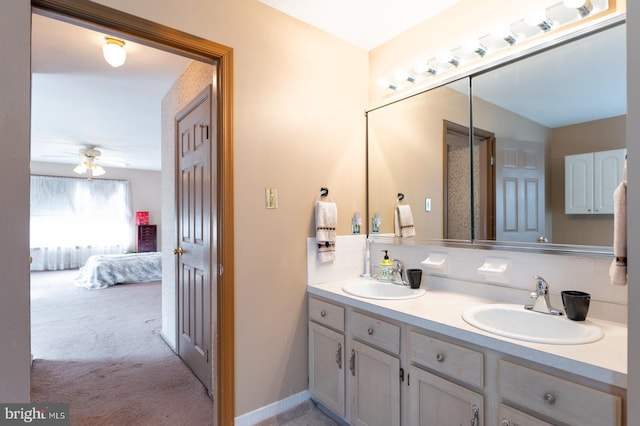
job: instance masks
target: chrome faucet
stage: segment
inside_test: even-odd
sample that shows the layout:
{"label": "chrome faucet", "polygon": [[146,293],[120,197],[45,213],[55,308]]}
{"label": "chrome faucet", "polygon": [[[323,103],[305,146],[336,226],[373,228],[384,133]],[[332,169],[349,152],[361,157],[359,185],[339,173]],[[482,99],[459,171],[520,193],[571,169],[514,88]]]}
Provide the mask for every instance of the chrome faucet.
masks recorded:
{"label": "chrome faucet", "polygon": [[525,305],[525,309],[547,314],[556,315],[563,315],[562,312],[552,307],[549,300],[549,287],[547,282],[541,277],[537,275],[533,277],[536,281],[536,286],[535,291],[530,294],[531,298],[535,300],[533,304]]}
{"label": "chrome faucet", "polygon": [[403,285],[407,286],[410,284],[409,283],[404,277],[405,266],[403,262],[398,259],[394,258],[393,257],[392,262],[396,263],[397,267],[393,269],[394,273],[397,272],[400,279],[400,283]]}

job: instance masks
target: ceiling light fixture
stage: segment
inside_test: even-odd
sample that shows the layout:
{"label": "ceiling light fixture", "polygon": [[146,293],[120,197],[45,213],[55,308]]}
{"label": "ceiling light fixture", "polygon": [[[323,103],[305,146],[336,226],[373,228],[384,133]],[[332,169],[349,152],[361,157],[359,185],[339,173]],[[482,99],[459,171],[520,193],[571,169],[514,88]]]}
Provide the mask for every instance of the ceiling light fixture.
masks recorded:
{"label": "ceiling light fixture", "polygon": [[101,154],[101,153],[98,149],[91,147],[79,149],[80,154],[85,158],[72,170],[78,174],[83,174],[89,172],[90,176],[89,178],[104,175],[106,172],[103,167],[95,162]]}
{"label": "ceiling light fixture", "polygon": [[582,18],[589,16],[593,9],[593,5],[590,0],[564,0],[564,5],[568,8],[575,8],[578,12]]}
{"label": "ceiling light fixture", "polygon": [[106,172],[104,168],[90,160],[79,163],[73,170],[76,174],[83,174],[89,172],[91,177],[95,177],[100,176],[105,174]]}
{"label": "ceiling light fixture", "polygon": [[123,40],[116,38],[107,36],[105,39],[105,43],[103,46],[103,55],[105,60],[113,67],[118,67],[124,64],[126,59],[126,50],[124,49],[125,43]]}

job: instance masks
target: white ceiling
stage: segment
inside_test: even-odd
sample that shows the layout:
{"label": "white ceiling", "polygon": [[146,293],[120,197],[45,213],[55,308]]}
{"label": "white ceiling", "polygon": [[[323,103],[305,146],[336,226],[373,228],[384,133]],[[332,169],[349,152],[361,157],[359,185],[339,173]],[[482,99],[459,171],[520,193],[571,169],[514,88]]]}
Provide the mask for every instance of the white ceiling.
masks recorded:
{"label": "white ceiling", "polygon": [[299,20],[325,31],[368,51],[388,41],[401,33],[430,18],[459,2],[459,0],[323,0],[258,0]]}
{"label": "white ceiling", "polygon": [[79,163],[78,150],[84,146],[97,146],[103,153],[102,164],[106,167],[124,167],[147,170],[160,170],[161,100],[191,60],[132,42],[126,42],[127,60],[123,66],[115,69],[106,63],[102,55],[104,34],[34,14],[32,28],[32,102],[31,157],[33,161],[64,163]]}

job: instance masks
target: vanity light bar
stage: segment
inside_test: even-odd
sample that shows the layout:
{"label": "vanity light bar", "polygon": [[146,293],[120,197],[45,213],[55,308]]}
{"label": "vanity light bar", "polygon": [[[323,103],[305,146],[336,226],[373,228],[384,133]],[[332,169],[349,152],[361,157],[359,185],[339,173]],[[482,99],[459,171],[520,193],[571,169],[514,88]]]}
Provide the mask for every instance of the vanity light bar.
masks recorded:
{"label": "vanity light bar", "polygon": [[[609,0],[567,0],[563,1],[528,16],[526,18],[508,25],[499,26],[491,33],[477,39],[470,45],[457,48],[426,61],[421,60],[412,66],[415,73],[400,73],[403,77],[397,78],[401,83],[396,83],[385,80],[386,85],[378,84],[383,88],[387,88],[394,92],[402,88],[402,82],[409,82],[413,84],[427,77],[432,77],[471,61],[477,60],[497,51],[507,49],[525,39],[532,39],[540,35],[585,18],[593,14],[607,10],[609,6]],[[567,18],[568,9],[575,9],[574,16]],[[440,69],[431,65],[432,61],[445,66]],[[563,15],[558,21],[549,16]],[[465,57],[457,52],[464,52],[468,52]]]}

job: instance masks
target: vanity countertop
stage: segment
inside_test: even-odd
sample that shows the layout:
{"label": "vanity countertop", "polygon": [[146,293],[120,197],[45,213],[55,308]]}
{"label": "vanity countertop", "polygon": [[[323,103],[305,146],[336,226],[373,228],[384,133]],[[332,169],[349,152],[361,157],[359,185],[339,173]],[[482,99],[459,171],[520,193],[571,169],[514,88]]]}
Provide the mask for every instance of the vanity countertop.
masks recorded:
{"label": "vanity countertop", "polygon": [[345,283],[353,280],[308,284],[306,292],[346,305],[467,342],[500,352],[532,361],[626,389],[627,385],[627,327],[622,324],[588,318],[587,321],[596,324],[602,328],[605,336],[600,340],[592,343],[575,345],[559,345],[535,343],[508,338],[489,333],[472,326],[463,320],[462,314],[465,309],[477,305],[496,302],[492,300],[454,292],[427,289],[426,294],[418,298],[401,300],[385,300],[367,299],[350,295],[341,290]]}

